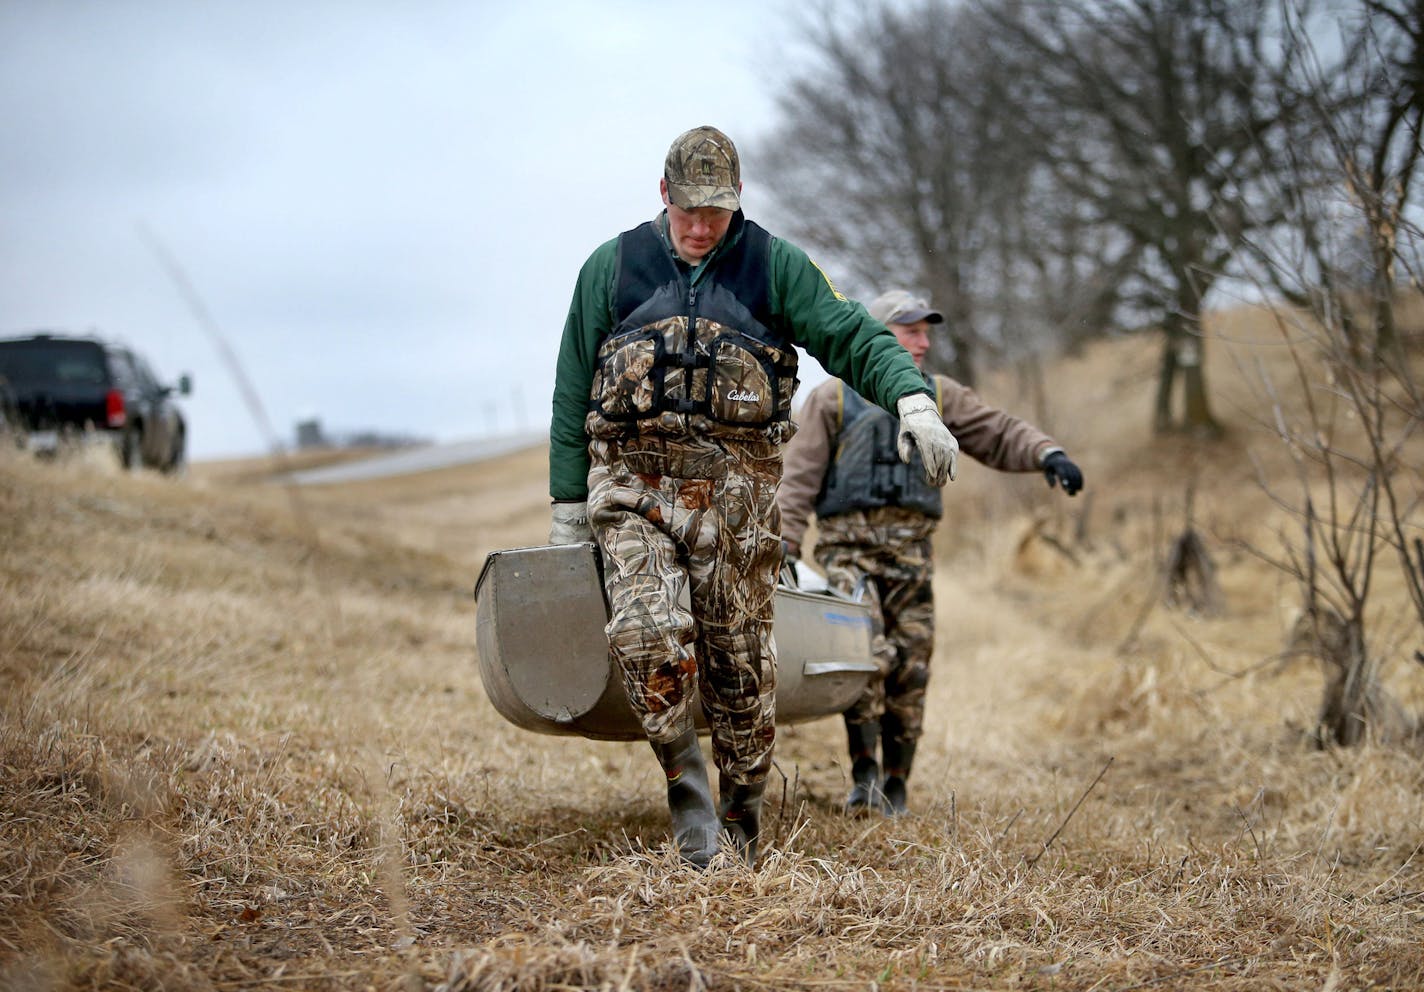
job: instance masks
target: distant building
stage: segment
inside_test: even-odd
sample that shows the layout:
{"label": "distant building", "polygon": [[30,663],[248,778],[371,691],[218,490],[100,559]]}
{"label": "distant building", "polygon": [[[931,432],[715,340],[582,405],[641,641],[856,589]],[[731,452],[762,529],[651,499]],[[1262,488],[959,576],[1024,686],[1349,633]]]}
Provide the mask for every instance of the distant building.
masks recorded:
{"label": "distant building", "polygon": [[392,449],[418,446],[432,443],[429,438],[369,428],[354,430],[340,430],[330,433],[323,428],[319,418],[311,417],[296,421],[296,450],[370,448]]}
{"label": "distant building", "polygon": [[323,432],[319,418],[312,418],[298,421],[296,425],[296,449],[301,450],[306,450],[329,447],[330,442]]}

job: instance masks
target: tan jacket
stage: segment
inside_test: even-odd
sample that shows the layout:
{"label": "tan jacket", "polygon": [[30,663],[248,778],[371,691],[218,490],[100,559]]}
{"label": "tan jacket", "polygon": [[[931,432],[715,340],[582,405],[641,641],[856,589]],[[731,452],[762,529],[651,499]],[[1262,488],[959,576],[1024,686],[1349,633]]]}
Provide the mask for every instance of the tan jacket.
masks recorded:
{"label": "tan jacket", "polygon": [[[998,471],[1023,472],[1037,470],[1045,453],[1060,447],[1053,439],[1029,423],[986,404],[972,389],[944,375],[934,376],[942,402],[943,421],[959,442],[961,452]],[[797,418],[798,431],[784,449],[784,471],[777,498],[782,516],[782,538],[799,546],[834,453],[840,430],[840,381],[832,379],[812,389]]]}

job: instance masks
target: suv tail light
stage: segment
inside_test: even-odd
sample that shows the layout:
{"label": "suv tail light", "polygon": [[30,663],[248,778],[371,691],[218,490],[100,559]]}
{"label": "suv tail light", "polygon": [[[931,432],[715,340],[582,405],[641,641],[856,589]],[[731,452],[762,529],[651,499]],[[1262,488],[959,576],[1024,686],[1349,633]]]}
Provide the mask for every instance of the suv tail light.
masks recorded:
{"label": "suv tail light", "polygon": [[120,390],[111,388],[106,395],[106,409],[107,423],[110,428],[116,428],[124,426],[126,422],[126,414],[124,398]]}

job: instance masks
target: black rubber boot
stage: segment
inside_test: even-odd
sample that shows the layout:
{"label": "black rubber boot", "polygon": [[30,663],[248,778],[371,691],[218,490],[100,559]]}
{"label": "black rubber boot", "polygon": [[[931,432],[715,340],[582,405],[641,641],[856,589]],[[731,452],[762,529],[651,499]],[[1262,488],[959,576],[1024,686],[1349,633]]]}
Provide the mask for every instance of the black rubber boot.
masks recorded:
{"label": "black rubber boot", "polygon": [[720,822],[738,853],[748,865],[753,865],[756,859],[759,833],[759,821],[766,780],[750,784],[733,783],[724,773],[719,781],[720,805]]}
{"label": "black rubber boot", "polygon": [[852,763],[852,773],[853,787],[845,805],[845,814],[852,816],[860,816],[879,810],[882,800],[880,767],[876,755],[880,734],[880,726],[875,723],[854,723],[848,715],[845,719],[848,738],[848,748]]}
{"label": "black rubber boot", "polygon": [[881,720],[882,746],[885,773],[881,809],[886,816],[894,817],[907,813],[907,780],[912,766],[917,743],[916,739],[903,737],[903,728],[899,720],[887,714]]}
{"label": "black rubber boot", "polygon": [[700,869],[705,868],[717,852],[720,826],[714,807],[705,763],[695,730],[689,729],[671,743],[650,742],[667,777],[667,790],[674,842],[682,860]]}

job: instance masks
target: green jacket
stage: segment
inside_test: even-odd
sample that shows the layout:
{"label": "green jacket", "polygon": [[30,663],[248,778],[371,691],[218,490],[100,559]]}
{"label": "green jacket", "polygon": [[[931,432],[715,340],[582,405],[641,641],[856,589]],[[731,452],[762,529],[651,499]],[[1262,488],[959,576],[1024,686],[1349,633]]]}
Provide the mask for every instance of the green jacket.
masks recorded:
{"label": "green jacket", "polygon": [[[772,310],[792,329],[792,342],[816,358],[827,371],[850,384],[857,392],[893,413],[897,399],[912,392],[927,392],[923,376],[890,330],[870,317],[862,305],[845,297],[799,247],[773,236],[770,249]],[[580,270],[564,330],[556,370],[550,437],[550,497],[555,500],[586,499],[590,461],[584,427],[595,370],[595,358],[600,342],[612,331],[618,238],[614,237],[597,248]],[[720,244],[692,273],[695,286],[725,246]],[[665,214],[656,223],[667,242]],[[676,257],[669,243],[666,249]]]}

